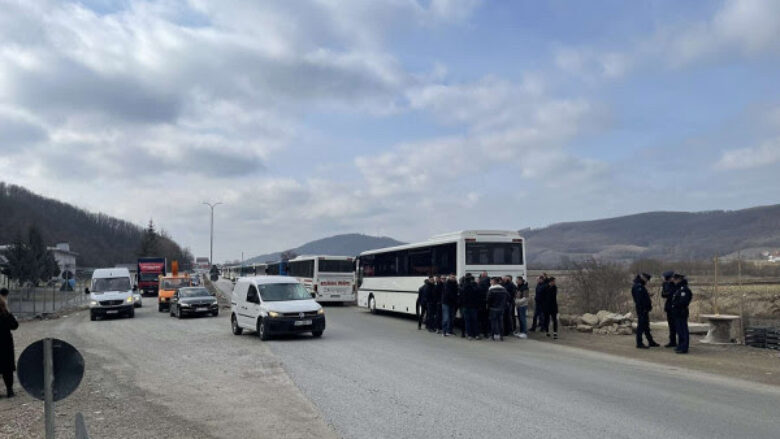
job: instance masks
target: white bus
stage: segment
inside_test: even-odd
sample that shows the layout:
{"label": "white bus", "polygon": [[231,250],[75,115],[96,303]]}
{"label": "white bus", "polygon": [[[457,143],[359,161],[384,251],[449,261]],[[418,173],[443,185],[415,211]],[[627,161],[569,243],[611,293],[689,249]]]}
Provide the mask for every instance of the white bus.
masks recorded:
{"label": "white bus", "polygon": [[357,298],[358,306],[366,307],[372,312],[379,310],[415,314],[418,289],[429,275],[442,275],[455,274],[459,279],[467,273],[473,274],[475,278],[485,270],[490,277],[509,275],[527,277],[524,240],[517,232],[478,230],[439,235],[423,242],[363,252],[358,256],[358,291]]}
{"label": "white bus", "polygon": [[286,265],[286,274],[297,278],[306,288],[318,302],[355,302],[355,271],[354,258],[337,256],[312,255],[314,256],[299,256],[288,261]]}

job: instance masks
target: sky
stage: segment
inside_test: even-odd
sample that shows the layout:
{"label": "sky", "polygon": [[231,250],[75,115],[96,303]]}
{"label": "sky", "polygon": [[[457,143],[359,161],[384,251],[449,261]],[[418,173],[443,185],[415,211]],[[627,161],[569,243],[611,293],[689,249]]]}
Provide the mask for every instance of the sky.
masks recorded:
{"label": "sky", "polygon": [[780,202],[780,0],[699,1],[426,0],[262,1],[234,0],[92,1],[0,0],[0,181],[21,185],[40,194],[144,225],[151,219],[197,256],[209,255],[209,210],[202,202],[223,202],[215,210],[214,261],[233,260],[297,246],[314,239],[351,231],[415,242],[436,234],[465,229],[517,229],[658,210],[691,211],[743,208]]}

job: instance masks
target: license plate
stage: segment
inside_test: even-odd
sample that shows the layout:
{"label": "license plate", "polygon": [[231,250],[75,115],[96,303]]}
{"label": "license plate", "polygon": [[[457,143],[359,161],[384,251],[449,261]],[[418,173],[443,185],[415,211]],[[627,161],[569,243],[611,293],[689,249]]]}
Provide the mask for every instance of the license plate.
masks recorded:
{"label": "license plate", "polygon": [[197,306],[196,311],[207,311],[210,309],[207,307],[198,307]]}
{"label": "license plate", "polygon": [[297,326],[307,326],[312,324],[312,320],[298,320],[300,321],[295,321],[294,325]]}
{"label": "license plate", "polygon": [[341,296],[337,294],[331,294],[330,297],[333,298],[338,298]]}
{"label": "license plate", "polygon": [[117,314],[118,312],[118,310],[109,310],[108,309],[107,314]]}

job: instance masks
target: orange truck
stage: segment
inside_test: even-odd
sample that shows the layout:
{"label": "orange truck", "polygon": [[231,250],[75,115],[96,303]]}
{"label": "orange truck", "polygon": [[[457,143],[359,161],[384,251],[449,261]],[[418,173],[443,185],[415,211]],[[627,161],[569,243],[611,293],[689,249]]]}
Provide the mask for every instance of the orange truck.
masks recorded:
{"label": "orange truck", "polygon": [[170,301],[176,291],[180,288],[192,286],[192,281],[188,273],[180,274],[178,268],[178,261],[171,261],[171,273],[167,275],[162,275],[159,277],[158,298],[158,312],[167,312],[170,308]]}

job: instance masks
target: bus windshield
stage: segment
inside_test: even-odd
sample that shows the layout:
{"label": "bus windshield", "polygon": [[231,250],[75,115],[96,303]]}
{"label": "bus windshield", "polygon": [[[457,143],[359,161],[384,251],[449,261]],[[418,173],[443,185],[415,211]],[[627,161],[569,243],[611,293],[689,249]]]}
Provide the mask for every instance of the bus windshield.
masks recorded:
{"label": "bus windshield", "polygon": [[319,259],[319,272],[328,273],[352,273],[354,270],[354,265],[352,261],[346,260],[333,260]]}
{"label": "bus windshield", "polygon": [[466,265],[523,265],[522,243],[513,243],[509,242],[503,243],[475,242],[466,242]]}

